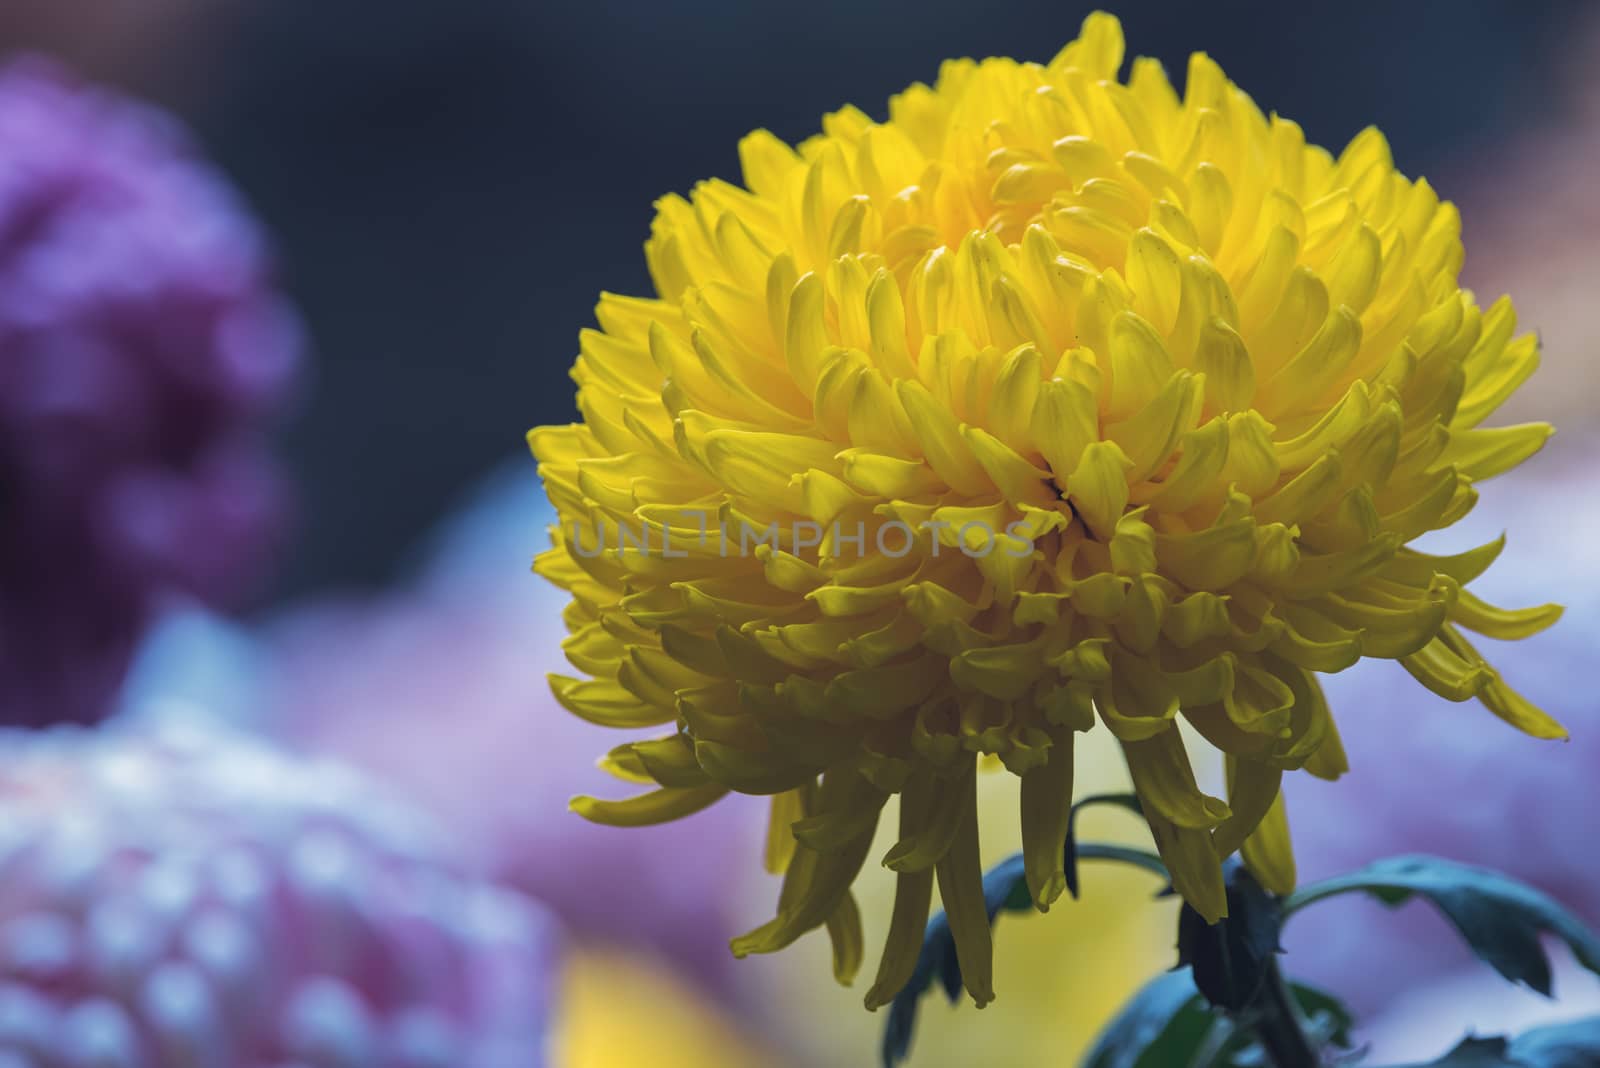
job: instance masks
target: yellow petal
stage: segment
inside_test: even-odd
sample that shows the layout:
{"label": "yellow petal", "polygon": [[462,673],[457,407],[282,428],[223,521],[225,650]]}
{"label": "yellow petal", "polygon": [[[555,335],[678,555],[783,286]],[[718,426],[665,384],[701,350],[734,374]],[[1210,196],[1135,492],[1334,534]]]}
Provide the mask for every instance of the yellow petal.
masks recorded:
{"label": "yellow petal", "polygon": [[842,985],[847,986],[851,984],[863,961],[864,955],[864,936],[859,909],[852,894],[848,890],[825,922],[832,950],[833,972],[836,980]]}
{"label": "yellow petal", "polygon": [[1105,427],[1105,437],[1121,446],[1132,464],[1125,477],[1129,484],[1143,482],[1166,463],[1183,435],[1194,428],[1199,420],[1202,382],[1188,372],[1177,372],[1162,387],[1158,394],[1134,416]]}
{"label": "yellow petal", "polygon": [[[903,871],[897,875],[891,919],[876,978],[865,999],[867,1009],[873,1010],[892,1001],[910,979],[916,967],[930,910],[934,873],[931,866],[917,871]],[[902,799],[900,830],[903,839],[916,832],[907,814],[927,805],[925,793],[934,786],[930,777],[925,776],[908,784]]]}
{"label": "yellow petal", "polygon": [[1452,430],[1449,444],[1440,462],[1453,465],[1463,474],[1474,481],[1486,480],[1517,466],[1540,449],[1553,432],[1553,428],[1543,422],[1504,427]]}
{"label": "yellow petal", "polygon": [[969,776],[962,779],[958,825],[948,850],[938,861],[935,869],[941,900],[948,918],[964,985],[978,1007],[984,1006],[994,998],[992,979],[992,933],[984,901],[979,843],[978,819],[974,778]]}
{"label": "yellow petal", "polygon": [[1109,343],[1112,395],[1109,413],[1113,418],[1127,418],[1149,404],[1172,377],[1175,367],[1162,338],[1148,322],[1131,312],[1123,311],[1112,321]]}
{"label": "yellow petal", "polygon": [[960,426],[950,410],[937,402],[920,382],[902,380],[896,384],[897,392],[918,437],[929,465],[951,488],[966,496],[977,496],[993,490],[993,485],[963,439]]}
{"label": "yellow petal", "polygon": [[[735,956],[779,951],[807,932],[825,923],[843,901],[865,858],[872,836],[869,830],[843,849],[825,854],[800,845],[785,876],[776,918],[730,942]],[[882,803],[882,797],[852,771],[825,776],[816,801],[821,813],[862,803]]]}
{"label": "yellow petal", "polygon": [[1200,791],[1180,735],[1177,731],[1168,730],[1144,741],[1123,741],[1123,749],[1135,787],[1145,808],[1155,812],[1180,828],[1212,828],[1225,821],[1230,815],[1229,807],[1218,799],[1206,795]]}
{"label": "yellow petal", "polygon": [[1155,484],[1135,488],[1132,498],[1134,503],[1147,504],[1162,511],[1181,512],[1194,505],[1204,495],[1215,491],[1228,456],[1229,435],[1226,420],[1218,417],[1184,434],[1179,445],[1179,458],[1172,471]]}
{"label": "yellow petal", "polygon": [[1268,892],[1282,896],[1292,893],[1297,883],[1296,867],[1287,820],[1285,800],[1280,790],[1276,795],[1272,805],[1255,830],[1245,841],[1240,850],[1241,857],[1249,870]]}
{"label": "yellow petal", "polygon": [[1410,674],[1430,690],[1447,700],[1462,702],[1478,695],[1495,676],[1486,664],[1464,659],[1451,650],[1446,642],[1436,638],[1414,654],[1400,659],[1401,664]]}
{"label": "yellow petal", "polygon": [[1212,833],[1217,854],[1225,858],[1241,848],[1247,839],[1256,832],[1280,796],[1281,769],[1228,755],[1225,761],[1230,814]]}
{"label": "yellow petal", "polygon": [[1113,534],[1117,523],[1127,505],[1129,493],[1126,473],[1133,463],[1118,445],[1109,441],[1096,441],[1085,448],[1079,461],[1067,480],[1067,490],[1076,511],[1096,537],[1108,541]]}
{"label": "yellow petal", "polygon": [[727,787],[713,783],[696,787],[682,788],[664,788],[621,801],[607,801],[585,796],[574,797],[569,803],[570,809],[586,819],[596,823],[619,827],[638,827],[670,822],[703,810],[727,794]]}
{"label": "yellow petal", "polygon": [[687,735],[680,733],[665,738],[631,743],[622,748],[628,749],[652,781],[662,786],[683,788],[705,785],[708,781],[704,770],[696,761],[693,741]]}
{"label": "yellow petal", "polygon": [[814,779],[819,769],[790,761],[789,757],[768,753],[752,753],[730,745],[708,740],[698,740],[693,744],[696,760],[709,776],[718,783],[746,794],[765,795],[784,793]]}
{"label": "yellow petal", "polygon": [[1550,604],[1515,610],[1501,609],[1482,600],[1463,588],[1450,614],[1451,621],[1488,637],[1503,640],[1516,640],[1528,637],[1547,629],[1560,619],[1564,611],[1562,605]]}
{"label": "yellow petal", "polygon": [[821,278],[814,274],[806,274],[797,281],[788,299],[788,312],[785,330],[785,356],[795,385],[808,395],[814,394],[828,347],[832,344],[824,318],[824,290]]}
{"label": "yellow petal", "polygon": [[1067,475],[1076,468],[1087,446],[1099,438],[1099,421],[1097,404],[1093,393],[1082,384],[1071,380],[1057,378],[1040,384],[1030,426],[1031,436],[1060,483],[1064,483]]}
{"label": "yellow petal", "polygon": [[1146,817],[1158,850],[1172,877],[1174,887],[1187,903],[1209,923],[1214,923],[1227,915],[1228,911],[1220,860],[1212,843],[1212,836],[1208,830],[1180,828],[1156,813],[1147,812]]}
{"label": "yellow petal", "polygon": [[955,838],[964,814],[963,802],[967,792],[973,789],[969,773],[958,780],[939,780],[934,788],[924,793],[902,798],[902,836],[882,859],[885,866],[897,872],[905,873],[929,870],[946,854]]}
{"label": "yellow petal", "polygon": [[1050,732],[1051,743],[1046,752],[1046,762],[1022,775],[1020,791],[1021,828],[1026,882],[1037,908],[1045,912],[1067,887],[1064,865],[1064,848],[1072,802],[1074,749],[1072,731],[1059,729]]}
{"label": "yellow petal", "polygon": [[549,681],[556,699],[564,708],[581,718],[602,726],[629,728],[654,726],[673,720],[674,712],[670,706],[663,708],[649,704],[616,682],[604,680],[582,680],[551,674]]}
{"label": "yellow petal", "polygon": [[793,824],[805,817],[804,794],[803,790],[793,790],[773,796],[769,805],[769,819],[764,858],[765,869],[771,874],[784,874],[794,856],[797,842],[792,831]]}

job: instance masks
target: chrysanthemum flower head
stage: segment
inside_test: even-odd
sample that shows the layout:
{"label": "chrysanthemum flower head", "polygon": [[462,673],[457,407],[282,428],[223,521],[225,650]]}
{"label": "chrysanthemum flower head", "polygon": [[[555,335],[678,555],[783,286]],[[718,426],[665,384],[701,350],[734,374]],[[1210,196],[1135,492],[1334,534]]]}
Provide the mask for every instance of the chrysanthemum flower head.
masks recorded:
{"label": "chrysanthemum flower head", "polygon": [[428,822],[360,777],[327,762],[297,763],[260,743],[210,729],[170,726],[95,733],[63,728],[30,734],[1,732],[0,802],[7,819],[0,857],[0,1062],[7,1065],[234,1068],[536,1068],[545,1063],[549,998],[558,957],[554,925],[525,898],[475,880]]}
{"label": "chrysanthemum flower head", "polygon": [[221,175],[201,160],[177,122],[150,108],[80,83],[47,62],[26,58],[0,68],[0,511],[0,724],[11,726],[94,720],[108,714],[134,645],[162,598],[176,594],[224,604],[250,585],[281,540],[286,500],[284,481],[268,443],[269,418],[284,400],[301,358],[301,330],[275,282],[264,236]]}
{"label": "chrysanthemum flower head", "polygon": [[[1559,726],[1507,687],[1462,633],[1519,638],[1553,622],[1558,609],[1499,610],[1463,589],[1494,560],[1501,543],[1442,558],[1407,546],[1472,508],[1476,485],[1538,450],[1548,426],[1479,427],[1537,365],[1537,347],[1504,299],[1484,311],[1460,285],[1459,215],[1426,184],[1397,174],[1382,135],[1368,129],[1337,156],[1307,143],[1295,123],[1265,114],[1203,54],[1193,57],[1181,96],[1155,61],[1136,59],[1125,82],[1118,22],[1099,14],[1049,64],[958,60],[891,100],[887,123],[846,107],[796,150],[759,131],[741,143],[745,187],[714,180],[662,200],[647,249],[656,298],[603,297],[574,369],[583,424],[534,430],[531,442],[562,523],[536,570],[571,591],[569,658],[587,678],[556,678],[557,696],[578,716],[619,727],[675,726],[667,736],[614,749],[610,766],[657,789],[625,802],[577,800],[578,811],[603,823],[644,824],[687,815],[732,790],[773,795],[770,866],[786,872],[776,919],[734,942],[736,953],[772,951],[826,924],[844,976],[860,962],[862,931],[849,892],[887,799],[899,794],[900,840],[884,858],[900,888],[870,1005],[888,999],[910,975],[935,880],[960,947],[963,979],[980,1004],[991,996],[989,931],[981,895],[972,775],[981,754],[1018,774],[1027,881],[1041,909],[1060,895],[1075,731],[1107,729],[1119,740],[1156,842],[1184,899],[1212,920],[1226,910],[1219,861],[1237,850],[1271,888],[1294,882],[1279,780],[1289,768],[1337,777],[1345,759],[1316,678],[1370,657],[1399,659],[1423,686],[1458,701],[1472,698],[1534,736],[1559,736]],[[1178,720],[1227,756],[1227,800],[1199,790]]]}

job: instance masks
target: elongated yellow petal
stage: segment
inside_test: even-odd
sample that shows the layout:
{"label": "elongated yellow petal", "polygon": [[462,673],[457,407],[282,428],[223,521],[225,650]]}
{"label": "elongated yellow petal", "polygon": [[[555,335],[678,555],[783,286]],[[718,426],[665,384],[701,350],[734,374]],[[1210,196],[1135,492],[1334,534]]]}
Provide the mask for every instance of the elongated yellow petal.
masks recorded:
{"label": "elongated yellow petal", "polygon": [[1226,857],[1241,849],[1247,839],[1256,833],[1280,796],[1281,769],[1230,756],[1225,762],[1230,814],[1213,832],[1214,847],[1220,856]]}
{"label": "elongated yellow petal", "polygon": [[[802,845],[797,848],[794,861],[790,864],[780,896],[778,914],[774,919],[746,934],[733,939],[731,945],[735,956],[778,951],[809,931],[824,924],[841,905],[866,856],[872,836],[869,830],[837,851],[820,853]],[[838,807],[849,807],[867,784],[851,771],[824,780],[818,804],[822,812]]]}
{"label": "elongated yellow petal", "polygon": [[1477,695],[1480,701],[1496,715],[1518,729],[1535,738],[1552,739],[1566,739],[1569,733],[1556,721],[1501,680],[1496,678],[1486,684]]}
{"label": "elongated yellow petal", "polygon": [[712,783],[701,786],[684,788],[663,788],[623,801],[607,801],[585,796],[574,797],[569,803],[570,809],[589,821],[619,827],[639,827],[673,821],[702,810],[726,795],[728,787]]}
{"label": "elongated yellow petal", "polygon": [[949,850],[959,829],[964,810],[964,798],[974,787],[968,780],[972,774],[970,770],[955,780],[940,780],[933,789],[911,796],[903,796],[902,837],[885,856],[883,862],[886,867],[903,874],[931,869]]}
{"label": "elongated yellow petal", "polygon": [[794,763],[785,756],[752,753],[734,746],[707,740],[697,740],[694,745],[695,758],[709,776],[718,783],[748,794],[768,795],[787,792],[814,778],[818,769],[802,763]]}
{"label": "elongated yellow petal", "polygon": [[991,489],[992,484],[962,438],[958,422],[948,410],[937,403],[927,389],[917,382],[903,381],[898,386],[899,397],[913,423],[929,465],[951,488],[968,495],[980,495]]}
{"label": "elongated yellow petal", "polygon": [[631,728],[653,726],[669,722],[675,713],[670,706],[663,708],[650,705],[618,683],[601,680],[580,680],[552,674],[549,678],[554,696],[566,709],[579,717],[602,726]]}
{"label": "elongated yellow petal", "polygon": [[625,747],[633,756],[652,781],[666,787],[691,787],[707,784],[706,773],[696,760],[694,745],[691,739],[681,733],[662,739],[632,743]]}
{"label": "elongated yellow petal", "polygon": [[960,811],[957,828],[949,849],[938,861],[935,871],[940,893],[955,944],[964,986],[980,1009],[993,1000],[992,963],[992,933],[984,901],[979,844],[978,819],[974,779],[967,777],[964,781],[959,801]]}
{"label": "elongated yellow petal", "polygon": [[626,782],[648,785],[655,784],[655,780],[649,773],[633,751],[631,744],[615,747],[596,763],[599,768]]}
{"label": "elongated yellow petal", "polygon": [[1209,923],[1214,923],[1228,914],[1225,888],[1218,856],[1208,830],[1179,828],[1158,814],[1146,812],[1146,816],[1160,855],[1172,877],[1174,887],[1187,903]]}
{"label": "elongated yellow petal", "polygon": [[1462,474],[1474,480],[1489,479],[1518,465],[1540,449],[1554,431],[1548,424],[1532,423],[1515,426],[1454,431],[1441,461],[1455,465]]}
{"label": "elongated yellow petal", "polygon": [[1022,776],[1020,805],[1025,878],[1036,907],[1045,912],[1067,887],[1064,859],[1064,848],[1071,808],[1074,771],[1073,735],[1071,731],[1057,729],[1050,732],[1050,745],[1046,753],[1046,762],[1035,767]]}
{"label": "elongated yellow petal", "polygon": [[1289,833],[1285,800],[1280,790],[1276,795],[1269,810],[1240,848],[1241,857],[1248,868],[1265,889],[1277,895],[1291,894],[1297,885],[1296,865]]}
{"label": "elongated yellow petal", "polygon": [[769,807],[769,819],[764,858],[766,870],[773,874],[784,874],[795,854],[797,842],[792,830],[793,824],[805,817],[803,794],[801,790],[791,790],[772,797]]}
{"label": "elongated yellow petal", "polygon": [[859,909],[852,894],[847,892],[825,922],[832,950],[833,971],[836,980],[843,986],[851,985],[864,959],[864,936]]}
{"label": "elongated yellow petal", "polygon": [[[897,875],[892,915],[876,978],[865,999],[867,1009],[874,1010],[890,1002],[910,979],[917,962],[929,913],[934,877],[932,865],[915,871],[902,871]],[[934,787],[931,777],[923,776],[909,782],[901,800],[900,833],[902,841],[918,833],[920,814],[930,802],[927,793]]]}
{"label": "elongated yellow petal", "polygon": [[1180,828],[1212,828],[1230,818],[1230,808],[1219,800],[1203,794],[1198,788],[1189,759],[1178,731],[1168,730],[1146,740],[1124,741],[1123,747],[1135,788],[1144,806]]}
{"label": "elongated yellow petal", "polygon": [[1462,658],[1452,651],[1445,642],[1436,638],[1417,653],[1401,658],[1400,662],[1410,674],[1430,690],[1447,700],[1461,702],[1477,696],[1494,677],[1493,671],[1484,664]]}
{"label": "elongated yellow petal", "polygon": [[1128,485],[1126,474],[1132,463],[1120,447],[1109,441],[1094,442],[1084,450],[1077,465],[1068,477],[1067,486],[1074,508],[1097,538],[1109,540],[1128,501]]}
{"label": "elongated yellow petal", "polygon": [[1451,621],[1488,637],[1503,640],[1515,640],[1532,636],[1555,624],[1563,614],[1563,606],[1552,604],[1514,610],[1501,609],[1486,602],[1464,589],[1459,594],[1450,614]]}

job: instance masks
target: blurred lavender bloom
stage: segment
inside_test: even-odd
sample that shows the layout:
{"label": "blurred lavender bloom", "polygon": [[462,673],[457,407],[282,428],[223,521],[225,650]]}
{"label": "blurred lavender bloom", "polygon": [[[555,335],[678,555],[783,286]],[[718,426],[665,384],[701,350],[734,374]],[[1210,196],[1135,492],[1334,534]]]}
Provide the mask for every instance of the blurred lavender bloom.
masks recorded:
{"label": "blurred lavender bloom", "polygon": [[476,882],[459,867],[427,821],[353,774],[327,762],[297,763],[262,744],[209,727],[168,723],[161,727],[0,733],[0,806],[7,815],[0,841],[0,1050],[16,1064],[45,1068],[276,1068],[536,1068],[546,1062],[549,999],[557,957],[553,923],[520,895]]}
{"label": "blurred lavender bloom", "polygon": [[[1298,775],[1284,780],[1302,883],[1361,866],[1382,856],[1418,851],[1502,870],[1545,890],[1593,923],[1600,923],[1600,853],[1594,849],[1591,813],[1600,798],[1600,693],[1594,685],[1594,654],[1600,638],[1600,556],[1593,547],[1600,524],[1600,474],[1591,462],[1597,442],[1556,438],[1549,454],[1526,470],[1482,489],[1493,507],[1481,507],[1452,531],[1449,544],[1457,550],[1491,541],[1509,526],[1507,547],[1496,565],[1472,589],[1494,603],[1515,607],[1553,601],[1566,605],[1566,615],[1550,631],[1522,642],[1500,643],[1492,659],[1512,684],[1563,722],[1571,734],[1570,743],[1532,741],[1477,708],[1457,706],[1415,688],[1397,663],[1371,663],[1324,680],[1330,703],[1341,711],[1341,733],[1352,767],[1345,790]],[[1421,902],[1393,912],[1365,900],[1336,899],[1297,917],[1285,934],[1293,969],[1337,991],[1368,1012],[1472,960],[1450,929]],[[1397,737],[1392,721],[1403,718],[1409,726]]]}
{"label": "blurred lavender bloom", "polygon": [[56,721],[91,722],[105,715],[139,634],[167,595],[181,593],[223,605],[246,591],[281,536],[286,501],[283,482],[264,440],[266,418],[280,406],[294,378],[303,343],[298,320],[272,285],[263,236],[219,174],[197,159],[188,138],[168,118],[143,106],[82,85],[40,60],[24,60],[0,70],[0,516],[0,725],[37,726]]}
{"label": "blurred lavender bloom", "polygon": [[761,854],[766,817],[761,807],[739,797],[649,834],[590,824],[567,811],[567,799],[579,792],[622,797],[630,788],[595,769],[592,757],[622,739],[562,712],[549,692],[543,673],[563,668],[562,594],[529,576],[528,537],[553,521],[548,505],[518,464],[514,479],[494,479],[436,541],[420,574],[409,588],[367,600],[324,599],[290,613],[268,629],[260,658],[262,688],[254,700],[263,727],[314,753],[332,754],[374,772],[428,805],[483,857],[497,878],[527,892],[554,910],[576,937],[653,952],[719,993],[734,992],[729,938],[740,930],[746,870]]}
{"label": "blurred lavender bloom", "polygon": [[[1380,1015],[1362,1024],[1357,1038],[1368,1051],[1364,1064],[1392,1064],[1434,1061],[1472,1033],[1482,1037],[1505,1035],[1515,1036],[1535,1028],[1566,1023],[1600,1013],[1600,982],[1569,958],[1554,962],[1554,979],[1558,997],[1548,1000],[1524,988],[1511,987],[1491,969],[1481,966],[1448,977],[1396,997]],[[1569,1068],[1575,1068],[1578,1062],[1568,1062]]]}

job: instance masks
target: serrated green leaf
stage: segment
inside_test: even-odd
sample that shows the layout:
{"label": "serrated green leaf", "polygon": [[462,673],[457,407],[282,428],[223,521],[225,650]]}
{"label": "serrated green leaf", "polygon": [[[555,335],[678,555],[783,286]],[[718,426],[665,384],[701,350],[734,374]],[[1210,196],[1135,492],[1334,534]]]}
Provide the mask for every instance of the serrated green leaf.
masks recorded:
{"label": "serrated green leaf", "polygon": [[1600,975],[1600,940],[1568,911],[1546,895],[1501,873],[1429,856],[1415,855],[1382,859],[1358,871],[1304,887],[1284,902],[1285,917],[1318,901],[1348,892],[1364,892],[1393,907],[1419,895],[1427,900],[1448,919],[1475,953],[1510,981],[1521,983],[1548,997],[1551,992],[1551,967],[1539,936],[1551,933],[1562,940],[1586,969]]}

